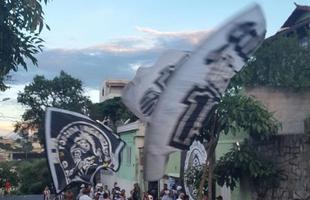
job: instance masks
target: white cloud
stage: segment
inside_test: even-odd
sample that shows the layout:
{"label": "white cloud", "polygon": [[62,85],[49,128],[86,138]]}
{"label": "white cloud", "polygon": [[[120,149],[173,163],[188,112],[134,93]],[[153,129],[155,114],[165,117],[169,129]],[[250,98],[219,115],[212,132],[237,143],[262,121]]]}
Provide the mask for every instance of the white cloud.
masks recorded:
{"label": "white cloud", "polygon": [[98,103],[99,101],[99,91],[100,93],[99,89],[89,88],[87,88],[89,87],[85,88],[85,95],[90,97],[90,100],[94,103]]}
{"label": "white cloud", "polygon": [[170,32],[165,32],[149,28],[136,26],[136,30],[147,34],[150,36],[154,37],[158,39],[162,38],[175,39],[179,39],[183,40],[188,41],[192,44],[195,45],[209,34],[212,30],[208,30],[190,31]]}
{"label": "white cloud", "polygon": [[102,44],[87,48],[85,50],[90,49],[88,50],[94,51],[98,51],[110,53],[132,53],[147,50],[151,50],[149,49],[155,48],[155,42],[147,38],[141,37],[124,37],[122,38],[118,38],[104,44]]}
{"label": "white cloud", "polygon": [[33,77],[38,74],[42,75],[50,79],[58,75],[61,70],[63,70],[76,78],[82,80],[86,93],[94,103],[99,101],[99,89],[103,80],[110,79],[125,79],[130,80],[134,75],[136,70],[141,66],[151,66],[156,60],[162,52],[168,49],[191,50],[196,46],[199,41],[207,35],[211,31],[193,31],[171,32],[166,32],[144,27],[136,27],[137,31],[143,33],[139,36],[118,38],[106,43],[80,49],[45,49],[43,53],[37,55],[39,67],[34,67],[29,63],[28,71],[20,70],[11,74],[13,78],[10,89],[0,94],[0,100],[7,97],[11,97],[10,101],[5,102],[1,102],[0,111],[3,115],[11,117],[10,119],[19,119],[24,110],[22,106],[18,105],[16,100],[18,91],[22,91],[25,85],[32,81]]}
{"label": "white cloud", "polygon": [[137,71],[138,68],[142,66],[140,63],[131,63],[133,64],[129,64],[131,68],[133,71]]}
{"label": "white cloud", "polygon": [[17,96],[18,92],[23,90],[24,86],[25,85],[10,85],[9,89],[5,91],[0,93],[0,99],[2,100],[6,98],[10,99],[5,101],[0,101],[0,135],[5,135],[12,132],[14,129],[14,124],[21,119],[21,115],[23,114],[24,110],[23,106],[17,103]]}
{"label": "white cloud", "polygon": [[166,32],[144,27],[136,27],[137,31],[145,33],[139,36],[118,38],[110,42],[82,49],[45,49],[45,51],[37,56],[39,67],[33,67],[29,63],[28,71],[20,70],[17,73],[13,72],[12,74],[14,81],[12,84],[24,84],[32,81],[34,75],[38,74],[43,75],[47,78],[52,78],[58,75],[61,70],[62,70],[81,80],[85,86],[98,89],[104,79],[131,79],[134,75],[136,69],[140,66],[149,66],[153,64],[162,52],[168,49],[192,50],[202,38],[206,36],[211,31],[193,31],[171,32]]}
{"label": "white cloud", "polygon": [[205,37],[210,31],[193,31],[171,32],[166,32],[144,27],[136,27],[137,31],[145,33],[139,36],[118,38],[106,43],[82,49],[45,49],[45,51],[37,56],[39,67],[33,67],[29,63],[28,71],[20,70],[17,73],[13,72],[12,74],[14,81],[12,84],[24,84],[32,81],[33,77],[37,74],[43,75],[47,78],[52,78],[58,75],[61,70],[62,70],[81,80],[85,86],[97,89],[99,89],[102,81],[106,79],[131,79],[134,75],[136,70],[139,66],[152,65],[163,51],[168,49],[191,50],[196,46],[198,41]]}

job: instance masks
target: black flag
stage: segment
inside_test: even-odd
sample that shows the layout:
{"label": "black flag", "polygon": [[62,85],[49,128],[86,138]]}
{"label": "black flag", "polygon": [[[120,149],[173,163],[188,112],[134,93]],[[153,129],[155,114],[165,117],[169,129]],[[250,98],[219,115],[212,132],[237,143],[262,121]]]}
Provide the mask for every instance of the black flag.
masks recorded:
{"label": "black flag", "polygon": [[47,153],[48,161],[56,192],[59,193],[72,183],[81,183],[92,184],[95,175],[101,168],[117,171],[120,165],[120,154],[125,144],[118,136],[112,133],[112,130],[104,125],[93,120],[88,117],[81,114],[65,110],[53,108],[48,108],[46,113],[45,136],[46,143],[45,147]]}

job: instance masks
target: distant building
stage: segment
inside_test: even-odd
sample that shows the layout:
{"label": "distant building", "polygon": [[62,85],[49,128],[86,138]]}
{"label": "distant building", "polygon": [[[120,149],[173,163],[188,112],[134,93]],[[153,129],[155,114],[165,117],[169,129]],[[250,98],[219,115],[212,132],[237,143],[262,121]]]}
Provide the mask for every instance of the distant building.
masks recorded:
{"label": "distant building", "polygon": [[3,162],[9,160],[9,154],[4,150],[0,149],[0,162]]}
{"label": "distant building", "polygon": [[[304,126],[304,121],[305,117],[310,111],[310,106],[309,101],[310,97],[310,93],[307,89],[301,93],[295,91],[288,88],[277,88],[257,87],[252,88],[248,88],[247,93],[263,103],[271,112],[273,112],[275,117],[281,122],[282,126],[278,133],[283,134],[301,134],[305,133]],[[295,3],[295,8],[293,11],[283,24],[277,33],[266,40],[271,40],[271,41],[279,36],[287,36],[285,37],[297,36],[299,43],[301,47],[305,47],[309,45],[310,37],[310,6],[304,5],[299,5]]]}
{"label": "distant building", "polygon": [[279,31],[273,36],[271,38],[278,35],[283,35],[290,36],[294,34],[296,34],[300,42],[301,46],[307,46],[309,42],[308,34],[310,29],[310,6],[300,5],[299,5],[295,3],[296,8],[295,9],[287,19],[281,27]]}
{"label": "distant building", "polygon": [[100,95],[100,102],[102,102],[108,99],[111,99],[115,97],[120,97],[123,89],[128,83],[130,81],[124,80],[105,80],[101,86]]}

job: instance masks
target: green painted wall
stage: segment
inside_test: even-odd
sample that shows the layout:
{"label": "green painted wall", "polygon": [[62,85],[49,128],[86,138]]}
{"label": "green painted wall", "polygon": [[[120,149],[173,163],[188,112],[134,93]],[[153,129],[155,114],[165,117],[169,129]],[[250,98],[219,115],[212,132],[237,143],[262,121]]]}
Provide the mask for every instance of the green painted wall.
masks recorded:
{"label": "green painted wall", "polygon": [[[117,177],[133,182],[138,181],[137,178],[136,168],[138,164],[136,160],[136,149],[134,141],[135,140],[136,130],[132,131],[121,133],[120,138],[127,143],[121,155],[122,156],[122,160],[121,164],[120,169],[117,173]],[[236,135],[228,134],[230,135],[221,135],[216,151],[216,158],[218,159],[230,150],[237,141],[241,142],[247,135],[240,133]],[[181,152],[176,152],[169,155],[169,159],[166,170],[166,174],[170,176],[179,177],[180,171]],[[250,200],[250,195],[249,191],[245,190],[240,190],[240,188],[236,188],[231,194],[231,200]],[[220,194],[220,187],[217,187],[217,194]],[[128,152],[131,151],[131,153]]]}
{"label": "green painted wall", "polygon": [[166,170],[166,174],[170,176],[177,177],[179,177],[180,173],[181,154],[180,152],[175,152],[169,155],[169,159]]}
{"label": "green painted wall", "polygon": [[122,160],[121,165],[119,170],[117,173],[118,177],[131,181],[136,181],[136,169],[135,171],[136,165],[136,148],[134,143],[135,131],[128,131],[130,132],[122,133],[121,133],[120,137],[125,143],[126,141],[126,145],[123,151],[122,150],[121,159]]}

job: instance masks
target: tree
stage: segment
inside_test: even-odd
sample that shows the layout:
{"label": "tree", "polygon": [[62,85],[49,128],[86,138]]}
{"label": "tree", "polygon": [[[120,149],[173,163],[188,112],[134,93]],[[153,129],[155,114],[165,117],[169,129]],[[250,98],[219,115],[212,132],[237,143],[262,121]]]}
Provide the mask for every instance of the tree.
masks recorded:
{"label": "tree", "polygon": [[0,149],[11,151],[16,150],[9,144],[5,144],[1,142],[1,137],[0,139]]}
{"label": "tree", "polygon": [[263,45],[259,48],[252,59],[247,63],[247,67],[244,68],[242,72],[236,75],[235,82],[247,86],[262,86],[281,87],[297,89],[308,88],[310,87],[310,69],[309,65],[310,61],[310,32],[308,32],[308,45],[302,46],[301,45],[297,35],[291,35],[290,37],[282,36],[275,36],[264,41]]}
{"label": "tree", "polygon": [[216,164],[215,171],[214,171],[217,182],[220,186],[226,185],[228,187],[233,190],[239,181],[239,183],[244,179],[248,179],[250,186],[255,189],[256,192],[261,199],[265,199],[265,195],[269,189],[277,187],[281,178],[282,171],[277,168],[273,162],[265,158],[256,151],[258,150],[252,147],[258,143],[245,140],[245,142],[240,145],[236,145],[232,147],[231,151],[227,153],[222,157],[218,161]]}
{"label": "tree", "polygon": [[35,159],[37,160],[22,161],[17,164],[17,170],[20,177],[20,185],[19,189],[21,193],[26,194],[42,194],[43,189],[44,190],[45,186],[51,186],[52,181],[48,167],[47,162],[45,159],[39,160]]}
{"label": "tree", "polygon": [[48,168],[48,164],[46,159],[33,159],[31,160],[0,162],[0,188],[5,186],[6,180],[9,180],[10,184],[15,190],[14,192],[18,194],[41,194],[45,187],[46,186],[52,186],[52,179]]}
{"label": "tree", "polygon": [[217,107],[213,109],[213,113],[207,123],[202,132],[198,139],[202,141],[205,145],[206,151],[208,156],[207,161],[208,165],[204,166],[202,175],[200,181],[198,199],[202,199],[202,192],[206,182],[206,178],[208,178],[208,195],[209,199],[212,199],[212,183],[214,179],[214,175],[213,173],[215,165],[215,150],[219,140],[220,134],[228,134],[230,133],[235,134],[239,132],[243,132],[248,134],[253,138],[257,140],[265,139],[277,132],[278,128],[278,123],[271,113],[259,102],[250,97],[244,95],[242,91],[236,87],[227,90]]}
{"label": "tree", "polygon": [[94,104],[91,106],[90,113],[90,117],[97,120],[103,121],[107,120],[109,125],[114,131],[118,125],[124,124],[127,120],[132,121],[137,120],[137,118],[134,114],[130,112],[122,102],[120,97],[114,97],[116,98],[106,100],[106,101],[99,103]]}
{"label": "tree", "polygon": [[4,90],[8,87],[3,83],[7,79],[9,71],[17,71],[20,64],[25,69],[27,69],[26,59],[29,59],[35,65],[37,65],[37,59],[33,56],[41,51],[43,46],[43,40],[39,36],[44,26],[48,29],[50,28],[44,23],[44,14],[41,3],[47,4],[48,0],[1,0],[0,3],[0,90]]}
{"label": "tree", "polygon": [[[289,37],[279,35],[265,40],[263,44],[248,62],[241,72],[236,75],[231,81],[230,88],[238,88],[238,86],[248,86],[253,87],[258,86],[277,87],[281,87],[297,89],[309,88],[310,84],[309,78],[310,74],[309,62],[310,44],[310,36],[308,32],[308,45],[301,45],[296,34]],[[217,145],[220,133],[226,134],[230,132],[242,131],[249,134],[255,140],[261,140],[266,137],[266,133],[273,134],[277,132],[278,127],[278,123],[266,109],[260,105],[254,102],[248,97],[242,97],[238,91],[237,95],[231,92],[229,88],[217,108],[214,109],[214,113],[205,129],[201,140],[206,142],[206,149],[209,156],[208,161],[209,167],[205,167],[200,186],[201,192],[207,176],[209,181],[208,186],[212,188],[213,172],[215,164],[214,151]],[[224,156],[216,167],[221,167],[223,170],[217,169],[218,184],[225,184],[233,188],[236,182],[240,177],[231,171],[222,168],[230,165],[230,159],[238,159],[243,152],[247,155],[248,162],[243,162],[244,165],[253,165],[258,164],[249,160],[257,155],[246,152],[237,151],[233,148],[230,153]],[[264,184],[264,180],[268,180],[266,173],[270,178],[275,169],[274,166],[263,160],[264,169],[260,176],[256,174],[256,181],[259,180]],[[252,171],[243,166],[241,168],[246,173],[248,172],[250,176]],[[209,200],[212,196],[212,190],[209,188]],[[236,169],[237,163],[234,163],[232,169]],[[243,149],[247,149],[246,145],[242,145]],[[273,186],[274,179],[270,179]],[[209,176],[205,175],[209,172]],[[227,174],[220,174],[225,172]]]}
{"label": "tree", "polygon": [[16,123],[15,130],[21,133],[25,133],[25,129],[37,130],[38,134],[41,144],[43,144],[44,129],[45,115],[45,111],[47,107],[55,107],[77,112],[84,114],[88,113],[91,103],[88,97],[83,94],[84,92],[81,81],[74,78],[61,70],[60,75],[51,80],[47,79],[43,76],[36,75],[33,80],[29,85],[25,86],[24,91],[19,93],[18,96],[17,101],[23,105],[27,107],[27,108],[22,116],[23,121]]}
{"label": "tree", "polygon": [[[21,142],[21,147],[22,145],[21,149],[25,154],[26,161],[28,159],[28,155],[33,149],[32,143],[33,142],[29,141],[29,139],[23,139]],[[30,136],[26,137],[29,138],[29,137]]]}
{"label": "tree", "polygon": [[18,186],[19,178],[16,172],[12,166],[5,162],[2,162],[0,165],[0,188],[5,188],[6,182],[9,182],[12,187],[16,187]]}

